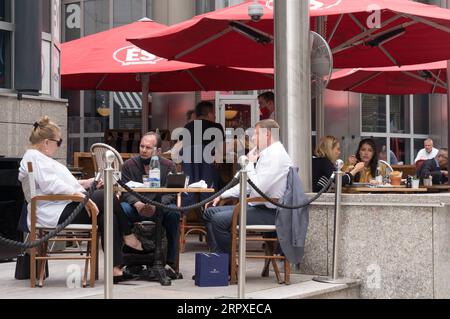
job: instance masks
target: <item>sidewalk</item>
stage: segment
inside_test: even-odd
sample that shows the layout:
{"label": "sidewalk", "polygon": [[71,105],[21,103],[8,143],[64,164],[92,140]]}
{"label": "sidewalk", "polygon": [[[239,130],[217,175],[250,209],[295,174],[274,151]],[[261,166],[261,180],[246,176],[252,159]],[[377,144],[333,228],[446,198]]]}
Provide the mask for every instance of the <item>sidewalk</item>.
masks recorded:
{"label": "sidewalk", "polygon": [[[195,252],[205,250],[205,244],[198,242],[196,236],[189,238],[186,252],[181,255],[180,270],[184,278],[180,280],[173,280],[171,286],[165,287],[156,282],[138,281],[125,282],[114,286],[114,298],[121,299],[207,299],[236,298],[238,286],[219,287],[209,288],[195,286],[194,282],[191,278],[194,273],[195,265]],[[76,265],[71,269],[78,269],[77,265],[82,266],[81,262],[60,261],[50,262],[49,267],[50,276],[45,282],[43,288],[29,288],[29,280],[14,280],[15,263],[0,264],[0,298],[7,299],[34,299],[38,298],[51,299],[71,299],[75,298],[92,299],[102,299],[104,290],[103,281],[103,254],[100,253],[100,277],[94,288],[68,288],[66,281],[70,274],[71,265]],[[347,288],[341,285],[330,285],[317,283],[311,281],[312,276],[291,274],[291,285],[287,286],[278,284],[272,271],[267,279],[260,276],[264,261],[257,261],[247,260],[246,298],[270,299],[295,298],[307,298],[330,293]]]}

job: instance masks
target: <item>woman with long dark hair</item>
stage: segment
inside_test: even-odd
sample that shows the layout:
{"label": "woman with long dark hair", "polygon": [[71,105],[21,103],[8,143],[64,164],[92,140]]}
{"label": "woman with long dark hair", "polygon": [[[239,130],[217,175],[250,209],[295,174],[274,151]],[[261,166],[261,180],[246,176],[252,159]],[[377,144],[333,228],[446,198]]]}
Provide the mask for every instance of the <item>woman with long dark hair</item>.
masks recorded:
{"label": "woman with long dark hair", "polygon": [[364,139],[360,141],[356,154],[352,156],[348,159],[349,165],[346,166],[346,169],[348,169],[360,162],[364,162],[364,169],[359,173],[355,175],[354,181],[357,182],[368,183],[376,177],[377,168],[378,162],[378,154],[375,142],[371,139]]}

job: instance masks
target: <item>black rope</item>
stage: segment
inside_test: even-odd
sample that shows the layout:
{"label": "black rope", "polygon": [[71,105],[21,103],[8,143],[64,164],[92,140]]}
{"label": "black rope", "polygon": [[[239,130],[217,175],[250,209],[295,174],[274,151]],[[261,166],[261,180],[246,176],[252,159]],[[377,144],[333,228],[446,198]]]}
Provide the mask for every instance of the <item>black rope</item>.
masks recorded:
{"label": "black rope", "polygon": [[184,207],[176,207],[165,205],[159,202],[151,200],[146,197],[140,193],[135,192],[133,189],[126,185],[124,181],[118,179],[117,183],[133,196],[140,201],[146,204],[150,204],[163,209],[170,210],[181,211],[179,212],[187,211],[201,207],[202,207],[213,200],[220,196],[226,191],[237,185],[239,182],[239,178],[234,177],[225,187],[210,197],[196,204]]}
{"label": "black rope", "polygon": [[334,179],[330,178],[327,183],[316,195],[306,202],[298,206],[290,206],[282,204],[278,202],[276,202],[271,198],[265,194],[249,179],[248,180],[249,185],[262,197],[270,203],[278,207],[286,209],[300,209],[308,206],[313,202],[319,198],[325,191],[327,191]]}
{"label": "black rope", "polygon": [[34,248],[41,245],[42,243],[47,242],[50,238],[54,237],[67,227],[84,208],[87,203],[95,190],[97,185],[97,181],[94,181],[84,199],[75,209],[70,215],[63,223],[56,226],[54,230],[51,231],[44,236],[38,240],[31,242],[25,243],[16,241],[6,238],[0,236],[0,244],[8,246],[13,246],[18,247],[24,249]]}

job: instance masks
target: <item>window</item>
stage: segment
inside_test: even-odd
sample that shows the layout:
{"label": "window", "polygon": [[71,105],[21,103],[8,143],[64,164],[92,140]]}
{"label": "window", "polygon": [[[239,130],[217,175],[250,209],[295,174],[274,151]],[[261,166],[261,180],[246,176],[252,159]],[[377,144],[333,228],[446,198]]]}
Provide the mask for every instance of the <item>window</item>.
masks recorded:
{"label": "window", "polygon": [[196,13],[197,15],[213,11],[215,10],[215,0],[196,0]]}
{"label": "window", "polygon": [[409,125],[410,127],[410,117],[409,96],[397,95],[390,97],[390,133],[410,133]]}
{"label": "window", "polygon": [[84,34],[85,36],[99,32],[109,29],[109,25],[110,21],[109,16],[109,0],[86,0],[84,3],[84,28],[85,26]]}
{"label": "window", "polygon": [[428,134],[429,130],[429,123],[430,119],[429,114],[429,95],[414,95],[414,134]]}
{"label": "window", "polygon": [[0,21],[9,22],[11,22],[11,0],[0,0]]}
{"label": "window", "polygon": [[114,23],[114,27],[125,25],[131,22],[137,21],[144,17],[143,10],[143,0],[114,0],[114,15],[113,19]]}
{"label": "window", "polygon": [[109,126],[109,117],[110,113],[109,106],[109,93],[104,91],[85,91],[84,98],[85,102],[84,115],[84,132],[91,133],[103,133]]}
{"label": "window", "polygon": [[11,32],[0,30],[0,88],[11,88],[11,54],[12,56],[11,47]]}
{"label": "window", "polygon": [[426,139],[429,132],[429,109],[428,96],[424,95],[411,96],[405,95],[394,95],[390,96],[372,95],[367,95],[363,94],[361,97],[361,137],[364,138],[370,137],[374,139],[378,150],[379,158],[393,164],[412,164],[417,151],[423,147],[423,140]]}
{"label": "window", "polygon": [[51,33],[51,0],[42,0],[42,25],[43,27],[42,31],[46,33]]}

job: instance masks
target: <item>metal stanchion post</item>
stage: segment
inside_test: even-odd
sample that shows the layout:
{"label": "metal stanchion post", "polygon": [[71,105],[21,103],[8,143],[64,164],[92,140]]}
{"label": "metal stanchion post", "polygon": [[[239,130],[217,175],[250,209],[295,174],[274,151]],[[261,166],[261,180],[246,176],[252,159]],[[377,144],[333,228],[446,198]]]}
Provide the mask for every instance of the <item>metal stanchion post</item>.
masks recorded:
{"label": "metal stanchion post", "polygon": [[114,185],[112,164],[116,155],[110,151],[106,151],[105,156],[106,167],[104,170],[104,230],[104,237],[105,241],[104,246],[104,299],[113,299],[113,228],[113,183]]}
{"label": "metal stanchion post", "polygon": [[335,203],[334,226],[333,256],[332,273],[332,277],[316,277],[312,279],[315,281],[324,283],[341,284],[350,284],[358,282],[353,279],[342,278],[338,278],[338,247],[340,235],[340,218],[341,206],[342,184],[342,178],[344,174],[341,169],[345,163],[341,160],[336,160],[335,185]]}
{"label": "metal stanchion post", "polygon": [[241,165],[240,178],[240,205],[239,240],[239,262],[238,266],[239,271],[238,276],[238,299],[245,299],[246,265],[246,234],[247,212],[247,172],[246,168],[249,163],[249,160],[247,156],[241,156],[239,159],[239,164]]}

